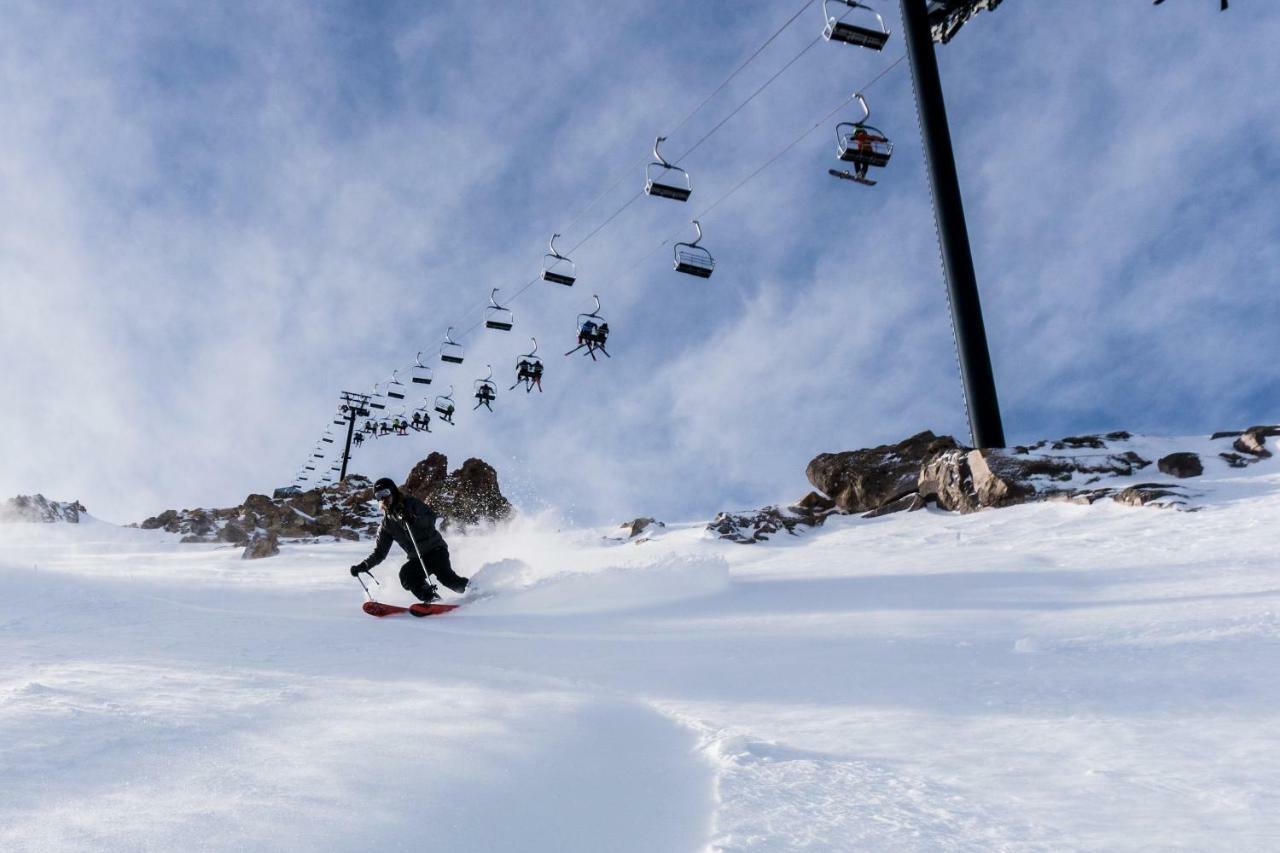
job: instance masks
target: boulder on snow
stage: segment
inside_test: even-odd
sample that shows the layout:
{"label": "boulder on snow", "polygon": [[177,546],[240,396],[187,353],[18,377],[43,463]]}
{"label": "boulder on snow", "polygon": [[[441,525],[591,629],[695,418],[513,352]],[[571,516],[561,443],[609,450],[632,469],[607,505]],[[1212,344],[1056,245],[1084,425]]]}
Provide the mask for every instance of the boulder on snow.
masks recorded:
{"label": "boulder on snow", "polygon": [[242,559],[248,560],[253,559],[260,559],[274,556],[279,554],[279,539],[275,532],[267,532],[253,536],[249,541],[242,555]]}
{"label": "boulder on snow", "polygon": [[836,508],[845,513],[864,512],[876,509],[905,495],[916,491],[922,465],[940,453],[958,447],[951,436],[937,436],[930,431],[924,431],[897,444],[861,450],[819,454],[806,467],[806,476],[811,484],[833,500]]}
{"label": "boulder on snow", "polygon": [[1166,474],[1180,479],[1201,476],[1203,472],[1203,464],[1198,454],[1193,452],[1176,452],[1161,458],[1157,461],[1158,470]]}
{"label": "boulder on snow", "polygon": [[654,527],[663,528],[667,525],[662,522],[650,517],[637,517],[631,521],[621,525],[621,528],[628,531],[628,539],[633,539]]}
{"label": "boulder on snow", "polygon": [[52,501],[39,494],[33,495],[19,495],[0,504],[0,522],[55,523],[79,523],[82,515],[87,513],[86,508],[78,501],[66,502]]}
{"label": "boulder on snow", "polygon": [[1273,454],[1265,445],[1267,436],[1280,434],[1280,430],[1269,427],[1253,427],[1240,434],[1233,444],[1234,449],[1239,453],[1246,454],[1259,458],[1268,458]]}

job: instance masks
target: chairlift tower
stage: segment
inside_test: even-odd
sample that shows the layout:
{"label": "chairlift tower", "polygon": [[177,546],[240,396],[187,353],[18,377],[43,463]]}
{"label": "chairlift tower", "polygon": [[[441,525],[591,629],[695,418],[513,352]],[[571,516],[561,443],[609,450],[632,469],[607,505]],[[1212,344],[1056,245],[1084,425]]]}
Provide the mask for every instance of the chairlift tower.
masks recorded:
{"label": "chairlift tower", "polygon": [[345,482],[356,421],[358,417],[368,417],[370,413],[369,404],[372,398],[368,395],[354,392],[344,391],[341,396],[343,402],[342,411],[346,412],[348,428],[339,477],[339,482]]}
{"label": "chairlift tower", "polygon": [[947,284],[956,346],[973,446],[980,448],[997,448],[1006,446],[984,323],[933,41],[947,43],[976,12],[994,9],[1002,0],[900,0],[904,33],[911,69],[935,212],[941,254]]}

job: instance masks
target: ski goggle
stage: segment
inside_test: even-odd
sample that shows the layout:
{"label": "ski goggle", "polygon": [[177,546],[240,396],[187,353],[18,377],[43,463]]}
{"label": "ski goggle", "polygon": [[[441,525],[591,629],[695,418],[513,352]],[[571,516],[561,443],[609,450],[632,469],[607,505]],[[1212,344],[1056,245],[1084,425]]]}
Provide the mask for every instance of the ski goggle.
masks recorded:
{"label": "ski goggle", "polygon": [[392,493],[390,489],[386,488],[382,488],[374,491],[374,497],[380,500],[383,500],[391,496]]}

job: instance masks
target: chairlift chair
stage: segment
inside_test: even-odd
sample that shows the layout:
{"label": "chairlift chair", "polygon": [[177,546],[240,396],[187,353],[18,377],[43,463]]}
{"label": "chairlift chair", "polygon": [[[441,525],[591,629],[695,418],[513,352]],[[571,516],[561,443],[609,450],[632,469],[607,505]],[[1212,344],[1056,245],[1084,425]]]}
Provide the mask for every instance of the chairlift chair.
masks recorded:
{"label": "chairlift chair", "polygon": [[431,432],[430,427],[430,407],[425,404],[414,410],[411,426],[415,431],[426,432]]}
{"label": "chairlift chair", "polygon": [[316,470],[315,466],[309,465],[305,466],[304,465],[304,470],[309,471],[314,471]]}
{"label": "chairlift chair", "polygon": [[400,400],[405,399],[406,387],[398,378],[398,370],[393,371],[392,379],[386,385],[386,396],[393,399]]}
{"label": "chairlift chair", "polygon": [[453,341],[451,337],[452,327],[449,327],[446,332],[445,338],[440,347],[439,353],[442,361],[455,364],[462,364],[464,360],[464,348],[458,343]]}
{"label": "chairlift chair", "polygon": [[549,252],[544,255],[543,264],[542,279],[552,283],[568,286],[572,286],[576,280],[576,264],[566,256],[559,253],[555,246],[555,240],[561,235],[553,234],[549,242]]}
{"label": "chairlift chair", "polygon": [[452,398],[453,392],[452,384],[448,393],[444,395],[439,395],[435,397],[433,406],[435,410],[440,416],[441,421],[454,425],[452,417],[456,409],[455,404]]}
{"label": "chairlift chair", "polygon": [[684,202],[688,200],[691,194],[691,180],[689,174],[683,169],[666,161],[659,151],[660,145],[667,137],[657,137],[652,150],[656,161],[646,165],[646,181],[645,192],[649,195]]}
{"label": "chairlift chair", "polygon": [[491,292],[490,303],[485,312],[485,324],[487,328],[504,331],[510,331],[514,323],[514,317],[513,312],[497,303],[495,298],[499,288],[493,288]]}
{"label": "chairlift chair", "polygon": [[861,93],[854,93],[864,112],[863,118],[856,122],[842,122],[836,125],[837,153],[840,160],[854,164],[855,168],[851,179],[871,185],[876,183],[866,179],[866,173],[869,167],[884,167],[889,163],[893,150],[893,145],[883,132],[867,123],[870,116],[869,106]]}
{"label": "chairlift chair", "polygon": [[519,356],[516,363],[517,377],[516,381],[508,390],[513,390],[522,383],[524,383],[528,394],[536,384],[541,393],[541,378],[544,367],[542,360],[536,353],[538,347],[536,338],[532,338],[533,348],[530,353]]}
{"label": "chairlift chair", "polygon": [[[825,24],[823,35],[828,41],[840,42],[881,51],[888,40],[890,32],[881,15],[869,6],[856,0],[823,0],[823,11]],[[842,19],[851,13],[858,13],[858,20],[865,20],[866,24],[846,22]],[[833,4],[849,8],[838,17],[832,14],[829,7]],[[856,12],[860,9],[865,10],[876,18],[876,26],[871,26],[870,16]]]}
{"label": "chairlift chair", "polygon": [[598,295],[592,295],[596,305],[592,312],[577,315],[577,347],[564,354],[568,356],[584,348],[593,361],[597,360],[594,352],[598,351],[611,358],[605,347],[609,333],[608,323],[599,313],[601,305]]}
{"label": "chairlift chair", "polygon": [[496,396],[497,386],[492,380],[493,371],[491,365],[487,365],[488,369],[488,374],[485,378],[474,381],[474,397],[477,401],[473,411],[483,405],[492,412],[491,403],[496,400]]}
{"label": "chairlift chair", "polygon": [[334,439],[330,437],[326,436],[321,439],[322,443],[332,444],[334,443]]}
{"label": "chairlift chair", "polygon": [[690,243],[678,242],[673,246],[674,267],[676,271],[702,278],[710,278],[714,269],[714,259],[708,251],[699,245],[702,238],[702,230],[698,221],[693,219],[692,223],[697,231],[696,239]]}
{"label": "chairlift chair", "polygon": [[385,410],[386,406],[385,401],[386,398],[384,393],[385,383],[376,383],[373,388],[373,392],[369,397],[369,409]]}
{"label": "chairlift chair", "polygon": [[414,365],[410,367],[411,383],[428,385],[432,383],[433,379],[433,373],[432,369],[421,362],[421,357],[422,353],[418,352]]}

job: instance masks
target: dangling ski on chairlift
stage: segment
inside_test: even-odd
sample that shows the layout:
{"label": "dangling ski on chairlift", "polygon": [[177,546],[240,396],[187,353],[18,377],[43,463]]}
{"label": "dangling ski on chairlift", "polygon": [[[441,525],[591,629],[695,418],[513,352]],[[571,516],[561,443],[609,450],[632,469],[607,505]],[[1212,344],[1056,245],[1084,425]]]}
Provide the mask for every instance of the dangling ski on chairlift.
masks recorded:
{"label": "dangling ski on chairlift", "polygon": [[[881,15],[869,6],[856,0],[823,0],[823,12],[825,24],[822,36],[829,41],[840,42],[872,49],[877,51],[882,50],[888,40],[890,33]],[[839,16],[833,15],[830,9],[831,4],[840,7],[847,7]],[[855,23],[843,20],[850,15],[856,16],[855,21],[865,21],[866,23]],[[871,16],[875,17],[876,25],[871,27]],[[864,15],[857,10],[865,10],[868,14]]]}
{"label": "dangling ski on chairlift", "polygon": [[485,324],[487,328],[504,331],[510,331],[514,323],[514,317],[513,312],[497,303],[495,298],[499,288],[493,288],[491,292],[490,303],[485,312]]}
{"label": "dangling ski on chairlift", "polygon": [[889,163],[893,150],[893,145],[882,131],[866,123],[870,116],[869,106],[861,93],[854,94],[864,112],[863,118],[856,122],[842,122],[836,125],[837,155],[840,160],[854,164],[852,171],[829,170],[830,175],[873,187],[877,182],[866,177],[870,167],[882,168]]}
{"label": "dangling ski on chairlift", "polygon": [[555,245],[555,240],[561,235],[553,234],[549,242],[549,251],[544,257],[543,262],[542,279],[549,282],[568,286],[572,286],[576,280],[576,265],[572,260],[558,252]]}
{"label": "dangling ski on chairlift", "polygon": [[673,245],[674,263],[674,270],[701,278],[710,278],[714,269],[714,259],[708,251],[699,245],[703,235],[700,224],[696,219],[691,221],[697,232],[697,238],[690,243],[680,242]]}
{"label": "dangling ski on chairlift", "polygon": [[684,202],[688,200],[691,194],[691,179],[685,170],[665,160],[659,150],[660,145],[667,137],[656,137],[653,149],[655,161],[646,166],[646,181],[645,192],[649,195]]}
{"label": "dangling ski on chairlift", "polygon": [[595,353],[598,351],[611,358],[605,347],[610,330],[607,322],[599,313],[601,305],[598,295],[592,295],[596,305],[592,312],[577,315],[577,347],[564,354],[568,356],[585,348],[587,354],[596,362]]}
{"label": "dangling ski on chairlift", "polygon": [[496,385],[492,380],[492,369],[491,365],[487,365],[488,369],[488,375],[483,379],[476,380],[474,384],[475,391],[474,396],[477,402],[473,409],[477,409],[482,405],[492,412],[492,404],[496,399]]}
{"label": "dangling ski on chairlift", "polygon": [[455,364],[462,364],[464,360],[464,350],[462,346],[451,338],[452,327],[448,327],[445,337],[440,347],[439,354],[442,361]]}
{"label": "dangling ski on chairlift", "polygon": [[535,385],[542,393],[541,379],[544,367],[541,359],[536,355],[538,346],[536,338],[532,338],[533,348],[530,353],[520,356],[517,360],[517,380],[508,390],[513,390],[522,383],[524,383],[528,394]]}

